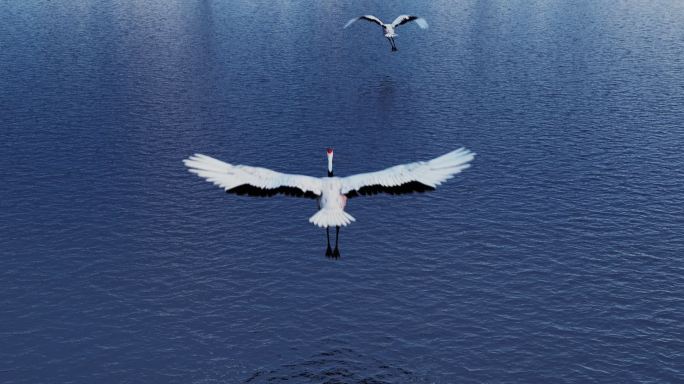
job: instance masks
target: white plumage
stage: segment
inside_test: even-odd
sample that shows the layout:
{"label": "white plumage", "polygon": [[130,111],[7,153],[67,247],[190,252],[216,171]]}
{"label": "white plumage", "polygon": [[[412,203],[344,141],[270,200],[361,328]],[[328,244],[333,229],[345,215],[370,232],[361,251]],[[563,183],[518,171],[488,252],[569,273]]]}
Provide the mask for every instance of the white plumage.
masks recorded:
{"label": "white plumage", "polygon": [[383,29],[383,33],[390,43],[392,51],[397,51],[396,45],[394,39],[397,35],[395,29],[399,26],[414,21],[422,29],[428,29],[428,24],[426,20],[420,17],[411,15],[400,15],[391,23],[384,23],[378,18],[372,15],[363,15],[350,20],[345,24],[344,28],[348,27],[355,22],[359,20],[366,20],[380,25]]}
{"label": "white plumage", "polygon": [[395,187],[412,182],[417,182],[431,188],[435,188],[442,183],[470,166],[469,162],[474,158],[474,154],[464,148],[461,148],[429,161],[421,161],[408,164],[395,166],[381,171],[359,174],[346,177],[343,180],[341,193],[346,194],[351,191],[358,190],[366,186],[373,185],[379,185],[385,187]]}
{"label": "white plumage", "polygon": [[309,218],[309,222],[319,227],[325,228],[330,227],[340,226],[340,227],[348,225],[352,222],[356,221],[356,219],[346,212],[342,210],[338,209],[330,208],[322,208]]}
{"label": "white plumage", "polygon": [[381,171],[359,174],[346,177],[333,177],[332,172],[332,149],[328,150],[328,165],[329,176],[319,178],[301,175],[284,174],[264,168],[230,164],[202,154],[194,155],[183,161],[190,171],[222,188],[227,192],[261,196],[269,196],[280,194],[317,198],[320,210],[308,219],[311,223],[320,227],[345,226],[356,220],[344,210],[348,199],[355,196],[380,193],[399,194],[431,190],[470,166],[475,154],[464,147],[428,161],[420,161],[392,167]]}
{"label": "white plumage", "polygon": [[265,168],[242,165],[233,165],[202,154],[197,154],[184,161],[184,164],[188,167],[190,172],[194,173],[202,177],[227,191],[243,185],[250,185],[264,190],[275,189],[281,187],[289,187],[301,189],[304,193],[310,192],[316,195],[321,195],[321,179],[302,175],[295,175],[280,173]]}

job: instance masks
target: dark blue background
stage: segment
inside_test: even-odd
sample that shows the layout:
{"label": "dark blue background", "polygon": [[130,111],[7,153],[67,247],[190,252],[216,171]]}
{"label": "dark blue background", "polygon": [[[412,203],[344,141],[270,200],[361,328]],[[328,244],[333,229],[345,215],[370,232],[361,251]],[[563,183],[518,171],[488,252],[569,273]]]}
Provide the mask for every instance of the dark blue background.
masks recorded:
{"label": "dark blue background", "polygon": [[[395,383],[555,382],[678,382],[684,380],[684,155],[684,4],[680,1],[381,1],[340,3],[332,1],[34,1],[0,1],[0,381],[7,383],[71,382],[226,383],[292,378],[292,382]],[[185,171],[180,160],[198,151],[228,161],[324,177],[326,146],[335,147],[335,174],[341,176],[434,157],[463,145],[478,153],[472,167],[431,194],[352,199],[347,211],[359,220],[341,232],[341,261],[325,259],[325,234],[306,221],[317,209],[312,200],[287,198],[259,199],[229,195]],[[342,30],[347,19],[368,12],[389,21],[403,12],[425,16],[431,29],[401,26],[394,55],[377,26],[363,22]]]}

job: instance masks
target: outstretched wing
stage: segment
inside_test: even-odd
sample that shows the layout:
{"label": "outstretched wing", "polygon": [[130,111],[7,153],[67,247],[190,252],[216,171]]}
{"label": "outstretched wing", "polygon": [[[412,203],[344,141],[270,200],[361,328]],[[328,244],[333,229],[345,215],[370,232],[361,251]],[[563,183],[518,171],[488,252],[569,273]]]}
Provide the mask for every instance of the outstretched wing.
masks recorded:
{"label": "outstretched wing", "polygon": [[396,28],[397,27],[404,24],[408,23],[412,21],[415,21],[421,29],[426,29],[428,28],[428,24],[426,20],[420,17],[409,15],[400,15],[392,22],[392,26]]}
{"label": "outstretched wing", "polygon": [[383,24],[381,20],[374,16],[370,15],[362,15],[364,16],[357,17],[350,20],[345,24],[344,28],[348,27],[355,22],[362,19],[365,20],[373,22],[381,26],[383,26]]}
{"label": "outstretched wing", "polygon": [[396,166],[380,171],[349,176],[341,179],[342,187],[341,193],[349,197],[354,197],[360,195],[372,195],[380,193],[399,194],[428,191],[433,190],[439,185],[470,166],[469,162],[473,160],[475,154],[464,148],[456,150],[429,161],[422,161]]}
{"label": "outstretched wing", "polygon": [[272,196],[278,194],[301,197],[316,198],[321,195],[322,184],[320,179],[314,177],[281,173],[264,168],[241,165],[232,165],[202,154],[196,154],[183,161],[190,171],[222,188],[227,192],[241,195],[260,196]]}

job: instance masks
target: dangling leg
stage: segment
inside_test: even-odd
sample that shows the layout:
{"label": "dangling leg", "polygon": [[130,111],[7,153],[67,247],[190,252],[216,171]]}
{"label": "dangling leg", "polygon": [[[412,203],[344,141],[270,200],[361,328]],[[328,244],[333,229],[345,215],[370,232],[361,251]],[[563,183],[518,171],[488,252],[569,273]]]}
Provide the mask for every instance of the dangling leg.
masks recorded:
{"label": "dangling leg", "polygon": [[397,50],[396,45],[394,39],[395,38],[390,38],[391,40],[392,47],[392,51],[398,51],[398,48]]}
{"label": "dangling leg", "polygon": [[328,256],[328,257],[333,255],[330,243],[329,228],[330,227],[326,227],[327,245],[326,256]]}
{"label": "dangling leg", "polygon": [[340,255],[339,248],[338,250],[339,239],[339,235],[340,227],[338,226],[337,225],[336,230],[335,248],[333,252],[333,257],[339,257]]}

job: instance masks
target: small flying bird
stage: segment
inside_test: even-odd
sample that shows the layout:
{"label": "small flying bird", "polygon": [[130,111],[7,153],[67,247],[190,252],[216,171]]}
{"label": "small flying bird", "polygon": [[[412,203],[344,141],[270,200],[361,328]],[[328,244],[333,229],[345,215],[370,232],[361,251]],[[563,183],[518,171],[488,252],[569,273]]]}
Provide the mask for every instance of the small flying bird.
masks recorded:
{"label": "small flying bird", "polygon": [[355,22],[361,19],[376,23],[382,27],[384,35],[389,41],[391,44],[391,51],[397,51],[396,45],[394,39],[397,35],[395,32],[395,28],[399,26],[410,22],[415,21],[421,29],[428,29],[428,24],[426,20],[420,17],[409,15],[403,15],[399,16],[390,24],[385,24],[377,17],[370,15],[364,15],[352,19],[347,22],[344,28],[348,27]]}
{"label": "small flying bird", "polygon": [[[431,160],[399,165],[376,172],[363,173],[345,177],[334,177],[333,172],[333,149],[327,148],[328,170],[327,177],[315,177],[282,173],[264,168],[230,164],[202,154],[196,154],[183,161],[191,172],[222,188],[228,193],[255,196],[273,196],[277,194],[318,199],[319,211],[309,218],[309,222],[317,226],[326,228],[327,242],[326,256],[336,258],[340,255],[338,245],[340,227],[349,224],[356,220],[344,210],[348,199],[361,195],[370,195],[385,193],[394,195],[433,190],[439,185],[469,167],[475,154],[463,147]],[[329,228],[336,227],[335,249],[331,250]]]}

